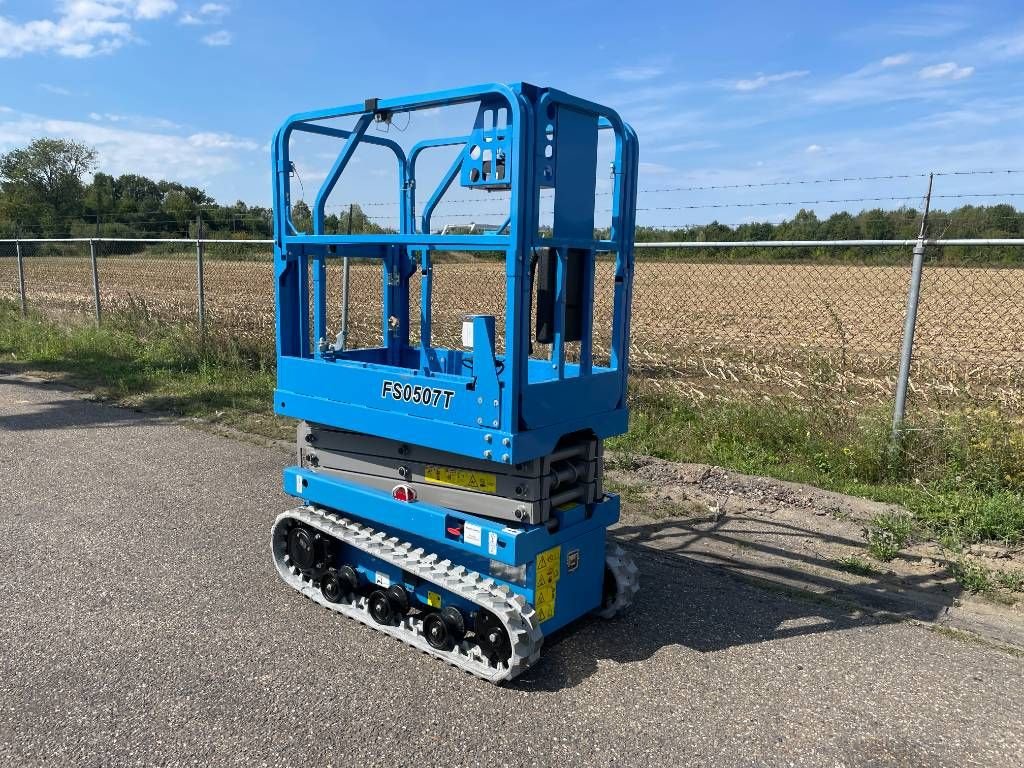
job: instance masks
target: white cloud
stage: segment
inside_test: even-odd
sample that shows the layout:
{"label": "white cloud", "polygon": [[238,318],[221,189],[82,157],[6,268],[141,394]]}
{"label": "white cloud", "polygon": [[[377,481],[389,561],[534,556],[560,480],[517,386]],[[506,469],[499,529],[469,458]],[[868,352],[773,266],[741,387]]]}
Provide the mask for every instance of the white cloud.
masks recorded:
{"label": "white cloud", "polygon": [[781,73],[767,75],[759,73],[758,76],[752,79],[744,79],[735,82],[734,86],[736,90],[747,92],[757,90],[774,83],[786,81],[792,79],[801,78],[809,74],[809,70],[795,70]]}
{"label": "white cloud", "polygon": [[207,45],[213,47],[227,46],[231,44],[232,40],[232,34],[226,30],[220,30],[205,36],[202,38],[202,42]]}
{"label": "white cloud", "polygon": [[883,68],[889,68],[903,65],[909,62],[912,58],[909,53],[903,53],[901,54],[891,55],[886,57],[881,60],[880,65]]}
{"label": "white cloud", "polygon": [[259,149],[260,145],[256,142],[246,139],[241,139],[230,134],[209,132],[205,133],[196,133],[188,137],[188,141],[195,147],[219,149],[237,149],[252,150]]}
{"label": "white cloud", "polygon": [[925,5],[905,3],[891,3],[889,12],[884,17],[860,27],[852,27],[842,35],[847,39],[863,40],[868,38],[889,37],[929,38],[934,39],[951,36],[969,27],[973,21],[972,16],[974,10],[970,4],[932,3]]}
{"label": "white cloud", "polygon": [[71,96],[71,91],[65,88],[47,83],[40,83],[38,87],[52,94],[62,96]]}
{"label": "white cloud", "polygon": [[135,20],[154,20],[173,12],[177,6],[172,0],[62,0],[58,4],[58,16],[54,19],[39,19],[19,22],[0,16],[0,58],[12,58],[33,53],[55,52],[63,56],[74,58],[84,58],[113,52],[135,39],[131,22]]}
{"label": "white cloud", "polygon": [[218,178],[229,184],[252,157],[249,153],[263,148],[258,142],[224,133],[198,133],[187,135],[166,131],[124,127],[126,123],[107,121],[103,115],[96,114],[93,122],[52,119],[35,115],[0,109],[0,152],[24,145],[41,136],[68,138],[83,142],[98,149],[100,169],[114,174],[137,173],[156,178],[167,178],[195,184]]}
{"label": "white cloud", "polygon": [[230,7],[223,3],[209,2],[202,5],[194,13],[190,12],[184,13],[178,20],[180,24],[196,26],[214,24],[220,21],[225,16],[230,13]]}
{"label": "white cloud", "polygon": [[135,4],[135,17],[139,19],[156,19],[168,14],[173,13],[177,8],[176,2],[172,0],[138,0]]}
{"label": "white cloud", "polygon": [[817,154],[823,151],[823,147],[818,144],[811,144],[806,147],[805,152],[808,154]]}
{"label": "white cloud", "polygon": [[924,67],[918,73],[922,79],[943,79],[960,80],[971,76],[974,71],[974,66],[968,66],[962,67],[951,61]]}
{"label": "white cloud", "polygon": [[664,175],[677,173],[676,169],[662,164],[649,162],[640,162],[638,165],[639,172],[644,175]]}
{"label": "white cloud", "polygon": [[854,103],[877,104],[913,99],[930,99],[941,98],[946,90],[949,81],[963,80],[971,76],[975,71],[973,66],[960,66],[951,61],[924,67],[918,70],[899,67],[912,60],[911,54],[898,54],[868,64],[857,70],[833,79],[809,93],[810,101],[818,104]]}
{"label": "white cloud", "polygon": [[116,123],[142,130],[173,130],[180,129],[180,125],[164,118],[147,116],[90,112],[88,116],[92,121]]}
{"label": "white cloud", "polygon": [[634,66],[615,69],[610,75],[615,79],[627,82],[639,82],[653,79],[665,73],[664,67],[654,66]]}
{"label": "white cloud", "polygon": [[986,54],[997,60],[1015,58],[1024,55],[1024,32],[1019,31],[1008,36],[993,36],[980,41],[977,48],[980,53]]}

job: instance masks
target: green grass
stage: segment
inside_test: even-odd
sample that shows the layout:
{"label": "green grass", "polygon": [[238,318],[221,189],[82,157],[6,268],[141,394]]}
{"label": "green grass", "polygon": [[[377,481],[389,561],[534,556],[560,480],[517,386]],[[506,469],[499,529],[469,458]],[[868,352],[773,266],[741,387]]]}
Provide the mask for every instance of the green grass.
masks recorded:
{"label": "green grass", "polygon": [[990,593],[995,589],[996,582],[991,571],[975,561],[965,559],[961,559],[952,563],[950,567],[952,575],[969,593]]}
{"label": "green grass", "polygon": [[991,569],[976,560],[962,557],[950,564],[951,573],[958,583],[969,593],[981,595],[993,601],[1008,604],[1016,604],[1020,593],[1024,592],[1024,570],[1012,570],[1002,571]]}
{"label": "green grass", "polygon": [[290,434],[293,427],[270,412],[275,376],[272,362],[259,349],[250,349],[229,339],[214,338],[201,345],[193,327],[159,325],[134,318],[111,318],[99,329],[74,317],[71,325],[34,317],[22,321],[15,304],[0,301],[0,367],[8,371],[38,373],[89,390],[101,397],[140,409],[163,412],[217,422],[262,435],[277,437]]}
{"label": "green grass", "polygon": [[[901,505],[910,515],[881,515],[869,525],[866,534],[870,553],[879,560],[892,559],[908,542],[932,538],[955,550],[977,541],[998,540],[1014,546],[1024,540],[1024,425],[1011,423],[996,412],[977,410],[952,412],[930,422],[916,424],[896,455],[888,448],[888,410],[852,413],[823,403],[811,408],[747,402],[693,404],[686,400],[646,392],[634,385],[630,432],[610,442],[626,463],[631,454],[653,455],[671,460],[714,464],[740,472],[792,480]],[[194,327],[155,324],[143,313],[107,319],[99,330],[81,318],[61,323],[38,316],[22,319],[14,302],[0,300],[0,366],[8,370],[45,374],[128,406],[215,421],[265,436],[290,437],[292,423],[274,416],[271,407],[275,376],[272,352],[216,335],[200,344]]]}
{"label": "green grass", "polygon": [[772,476],[900,505],[909,511],[909,518],[880,516],[866,532],[875,558],[886,560],[915,538],[934,539],[955,550],[982,540],[999,540],[1011,545],[1024,541],[1024,427],[991,410],[963,409],[914,424],[897,452],[889,449],[889,409],[853,412],[823,403],[811,408],[752,402],[715,402],[698,404],[634,387],[630,431],[609,444],[618,452],[657,456],[670,460],[714,464],[747,474]]}

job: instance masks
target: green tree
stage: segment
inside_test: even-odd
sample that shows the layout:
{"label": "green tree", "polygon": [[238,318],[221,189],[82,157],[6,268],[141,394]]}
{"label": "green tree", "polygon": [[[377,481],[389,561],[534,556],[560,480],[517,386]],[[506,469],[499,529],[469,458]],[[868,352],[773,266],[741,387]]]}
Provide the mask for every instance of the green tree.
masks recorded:
{"label": "green tree", "polygon": [[81,214],[86,193],[81,177],[94,167],[97,155],[94,149],[84,144],[64,139],[39,138],[34,140],[26,147],[18,148],[0,156],[0,214],[9,219],[20,221],[29,226],[42,227],[50,232],[59,231],[63,221]]}
{"label": "green tree", "polygon": [[187,231],[189,223],[194,217],[198,209],[194,202],[190,199],[186,193],[177,189],[173,189],[164,196],[162,209],[173,217],[178,228],[183,231]]}
{"label": "green tree", "polygon": [[293,205],[291,218],[293,224],[298,232],[312,232],[312,212],[308,205],[303,199]]}

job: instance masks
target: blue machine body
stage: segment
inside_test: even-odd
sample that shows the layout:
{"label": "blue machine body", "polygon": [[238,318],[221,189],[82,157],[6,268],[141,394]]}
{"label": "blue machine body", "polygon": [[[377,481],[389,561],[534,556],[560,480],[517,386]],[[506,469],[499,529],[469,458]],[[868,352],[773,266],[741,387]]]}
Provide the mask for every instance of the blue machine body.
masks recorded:
{"label": "blue machine body", "polygon": [[[585,433],[604,439],[627,429],[626,392],[638,157],[637,137],[612,109],[554,90],[522,83],[485,85],[397,99],[383,99],[291,116],[279,129],[273,144],[277,361],[276,413],[317,424],[370,434],[474,458],[512,465],[551,454],[564,436]],[[284,490],[306,502],[342,512],[504,582],[538,608],[544,633],[557,629],[600,605],[606,528],[618,519],[619,498],[609,494],[592,504],[571,503],[552,511],[557,525],[509,524],[421,502],[405,503],[386,493],[299,466],[285,470]],[[437,251],[495,252],[504,256],[506,287],[503,345],[497,338],[494,317],[472,317],[472,346],[461,350],[431,345],[432,254]],[[361,141],[391,150],[398,168],[398,225],[395,232],[372,234],[327,234],[324,221],[327,202]],[[376,260],[382,267],[382,346],[342,350],[325,343],[328,325],[327,262],[341,258]],[[338,154],[312,205],[312,232],[298,232],[292,220],[290,140],[301,132],[338,139]],[[508,216],[500,227],[481,233],[438,234],[431,229],[432,212],[455,186],[469,193],[501,190],[508,193]],[[476,123],[466,134],[419,141],[408,150],[370,126],[400,114],[467,104],[477,105]],[[532,267],[539,252],[549,253],[554,284],[550,330],[544,357],[532,357]],[[595,261],[599,253],[615,261],[609,353],[597,365],[593,349]],[[605,130],[615,137],[611,190],[600,197],[611,204],[611,228],[597,236],[595,225],[598,133]],[[437,187],[425,191],[417,185],[417,159],[441,146],[460,150]],[[551,227],[540,226],[541,190],[554,190],[554,209]],[[410,278],[419,273],[419,316],[410,316]],[[409,342],[412,323],[420,325],[417,341]],[[377,566],[367,561],[358,565],[369,576]],[[413,582],[406,586],[426,604]],[[467,525],[480,535],[463,536]],[[335,125],[346,117],[350,127]]]}

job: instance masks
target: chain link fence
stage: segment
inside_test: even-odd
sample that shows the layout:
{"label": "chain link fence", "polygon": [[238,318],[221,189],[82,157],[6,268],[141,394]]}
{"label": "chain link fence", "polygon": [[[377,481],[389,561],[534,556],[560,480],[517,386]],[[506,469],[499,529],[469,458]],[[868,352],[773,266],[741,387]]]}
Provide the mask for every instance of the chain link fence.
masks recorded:
{"label": "chain link fence", "polygon": [[[633,373],[655,387],[669,389],[695,400],[722,399],[787,400],[814,406],[838,400],[853,408],[891,402],[896,382],[911,273],[910,247],[904,261],[873,257],[866,247],[840,261],[796,262],[758,252],[719,251],[713,259],[681,260],[660,248],[655,259],[638,250],[634,287],[631,358]],[[937,411],[966,404],[995,407],[1018,416],[1024,409],[1024,266],[946,263],[941,258],[925,260],[910,381],[910,406]],[[26,307],[58,317],[96,312],[91,249],[95,247],[100,316],[199,325],[200,293],[196,242],[84,241],[0,241],[0,297],[21,301],[17,252],[20,247]],[[205,330],[271,351],[274,343],[274,295],[271,244],[266,241],[203,241],[202,300]],[[457,347],[461,342],[461,316],[466,313],[495,314],[501,340],[505,307],[504,263],[496,259],[438,255],[434,263],[431,315],[434,344]],[[350,263],[348,345],[367,346],[381,344],[381,265],[361,259]],[[595,284],[595,360],[607,359],[613,284],[613,263],[602,260],[597,265]],[[328,300],[333,308],[332,338],[340,329],[343,268],[339,259],[328,266]],[[410,285],[413,338],[419,338],[420,278],[417,273]]]}

